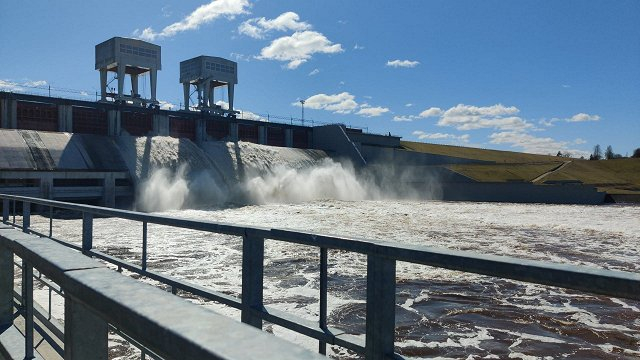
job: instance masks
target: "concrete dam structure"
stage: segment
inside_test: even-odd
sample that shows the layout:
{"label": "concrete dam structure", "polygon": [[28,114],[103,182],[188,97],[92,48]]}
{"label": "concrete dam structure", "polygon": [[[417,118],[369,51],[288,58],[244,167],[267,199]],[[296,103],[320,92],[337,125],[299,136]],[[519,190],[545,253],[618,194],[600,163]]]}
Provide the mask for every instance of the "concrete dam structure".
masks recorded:
{"label": "concrete dam structure", "polygon": [[[236,144],[249,143],[262,145],[262,153],[268,149],[274,154],[264,168],[273,168],[278,162],[285,164],[291,156],[278,159],[283,148],[316,158],[328,157],[353,164],[357,172],[365,171],[374,176],[379,184],[404,188],[393,193],[427,199],[453,200],[596,204],[604,202],[604,195],[591,186],[577,185],[535,185],[531,183],[480,183],[445,167],[449,164],[486,164],[490,162],[406,150],[400,144],[400,137],[367,133],[338,124],[311,127],[251,120],[205,112],[170,111],[118,103],[91,102],[12,93],[0,92],[0,192],[63,200],[91,202],[111,206],[125,206],[133,200],[137,183],[149,175],[149,169],[161,167],[177,168],[180,163],[188,163],[192,170],[208,170],[219,185],[237,181],[244,169],[237,167],[244,157],[253,159],[254,168],[261,167],[259,156],[250,153],[258,150]],[[174,148],[170,159],[163,155],[154,160],[149,152],[155,143],[164,142],[165,149]],[[309,166],[309,162],[294,167]]]}
{"label": "concrete dam structure", "polygon": [[[482,183],[446,167],[453,164],[491,164],[491,162],[407,150],[401,144],[399,136],[372,134],[340,124],[308,126],[280,123],[242,119],[234,108],[234,90],[238,82],[238,63],[214,56],[202,55],[181,62],[179,81],[183,87],[184,109],[177,111],[161,110],[157,98],[157,72],[162,69],[161,46],[136,39],[114,37],[95,46],[95,69],[99,71],[100,91],[95,102],[6,92],[0,92],[0,192],[54,199],[91,202],[112,206],[125,204],[132,201],[139,183],[152,175],[153,170],[167,168],[178,171],[203,174],[224,192],[251,173],[263,175],[281,165],[297,168],[317,165],[316,160],[327,157],[353,167],[355,172],[373,181],[381,193],[423,199],[596,204],[604,201],[605,193],[598,193],[593,186],[535,185],[531,182],[514,184]],[[229,101],[225,109],[214,101],[215,87],[226,87]],[[139,90],[139,79],[142,74],[149,74],[151,98],[145,99]],[[131,82],[130,94],[125,93],[126,78]],[[264,147],[240,146],[244,143],[258,144]],[[249,160],[251,170],[245,169],[245,159]],[[108,85],[117,80],[117,89]]]}

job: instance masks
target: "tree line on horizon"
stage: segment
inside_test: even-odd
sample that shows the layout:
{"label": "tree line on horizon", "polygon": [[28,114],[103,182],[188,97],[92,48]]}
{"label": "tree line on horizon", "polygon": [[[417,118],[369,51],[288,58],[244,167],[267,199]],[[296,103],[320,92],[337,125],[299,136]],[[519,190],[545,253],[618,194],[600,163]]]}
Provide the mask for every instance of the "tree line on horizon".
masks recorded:
{"label": "tree line on horizon", "polygon": [[[633,152],[631,156],[624,156],[620,154],[616,154],[613,150],[612,146],[609,144],[603,154],[601,147],[598,143],[594,148],[593,153],[589,155],[589,160],[600,160],[604,159],[609,160],[614,159],[629,158],[640,158],[640,148],[636,148]],[[572,154],[569,152],[564,152],[558,151],[556,156],[560,157],[571,158]],[[581,159],[585,159],[582,156]]]}

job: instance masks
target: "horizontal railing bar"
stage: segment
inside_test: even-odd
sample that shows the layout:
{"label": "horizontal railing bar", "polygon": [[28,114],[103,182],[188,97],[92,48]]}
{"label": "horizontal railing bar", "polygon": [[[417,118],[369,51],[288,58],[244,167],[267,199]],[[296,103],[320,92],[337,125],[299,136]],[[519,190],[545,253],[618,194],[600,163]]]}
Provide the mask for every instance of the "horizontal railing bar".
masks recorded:
{"label": "horizontal railing bar", "polygon": [[379,248],[379,255],[401,261],[502,278],[544,285],[553,286],[599,294],[636,300],[640,300],[640,274],[627,272],[556,263],[502,256],[483,254],[463,251],[440,249],[416,245],[403,247],[393,246],[383,246]]}
{"label": "horizontal railing bar", "polygon": [[125,340],[129,342],[135,347],[146,353],[146,355],[151,356],[152,358],[161,360],[162,358],[151,350],[141,344],[133,338],[111,324],[109,324],[109,329],[120,336]]}
{"label": "horizontal railing bar", "polygon": [[[40,305],[34,301],[33,303],[34,311],[34,316],[59,340],[63,342],[64,338],[64,333],[63,326],[55,319],[53,317],[50,319],[45,316],[46,311]],[[18,308],[21,306],[22,302],[21,290],[17,288],[14,291],[14,306]],[[38,332],[42,335],[40,331]]]}
{"label": "horizontal railing bar", "polygon": [[539,261],[436,248],[416,245],[397,244],[383,241],[323,235],[291,230],[256,228],[202,221],[174,218],[158,215],[152,215],[126,210],[120,210],[89,205],[70,204],[58,201],[0,194],[0,198],[22,201],[109,216],[113,216],[163,225],[173,226],[240,236],[252,231],[259,237],[305,245],[350,251],[368,255],[380,256],[397,260],[454,270],[560,287],[635,300],[640,299],[640,275],[632,273],[591,268],[573,265],[562,265]]}
{"label": "horizontal railing bar", "polygon": [[163,275],[149,270],[145,271],[135,265],[96,250],[91,250],[89,254],[105,261],[122,267],[127,270],[160,282],[167,285],[173,286],[179,289],[204,298],[208,300],[214,301],[239,309],[241,308],[241,302],[238,298],[218,292],[210,290],[198,285],[188,283],[171,277],[167,275]]}
{"label": "horizontal railing bar", "polygon": [[232,307],[236,309],[241,309],[242,307],[241,300],[230,295],[207,289],[207,288],[172,278],[166,275],[162,275],[151,271],[147,271],[140,274],[158,281],[163,282],[176,288],[190,293],[194,295]]}
{"label": "horizontal railing bar", "polygon": [[109,217],[116,217],[131,220],[169,226],[194,230],[213,232],[228,235],[243,236],[248,229],[262,235],[267,236],[270,230],[264,228],[247,226],[241,226],[230,224],[195,220],[158,215],[149,214],[127,210],[123,210],[89,205],[74,204],[60,201],[25,197],[13,195],[0,194],[0,198],[6,198],[11,200],[26,201],[36,204],[51,206],[57,208],[81,212],[88,212],[97,215]]}
{"label": "horizontal railing bar", "polygon": [[[161,296],[162,292],[148,285],[144,285],[126,277],[115,273],[103,267],[78,268],[64,273],[68,277],[65,281],[65,297],[70,296],[75,297],[88,304],[108,322],[127,331],[136,331],[134,337],[140,336],[139,343],[145,344],[144,349],[153,349],[154,354],[163,353],[172,358],[183,356],[196,358],[219,358],[238,359],[247,357],[256,358],[260,351],[267,352],[259,354],[269,357],[295,359],[304,357],[321,359],[312,353],[298,347],[293,347],[281,340],[262,335],[259,331],[243,336],[242,332],[250,329],[212,312],[196,310],[198,307],[188,302],[173,300],[171,296]],[[141,299],[151,302],[156,302],[160,308],[176,310],[196,323],[192,328],[185,328],[184,324],[176,324],[169,310],[154,314],[151,306],[139,307]],[[52,250],[51,254],[43,253],[30,260],[35,268],[43,267],[55,259],[59,254]],[[205,324],[220,324],[218,331],[204,333],[196,329],[205,329]],[[14,247],[14,254],[23,258],[29,250],[21,247]],[[177,345],[164,347],[167,342],[158,338],[175,339]],[[117,291],[120,286],[130,288],[137,286],[134,291]],[[256,347],[247,346],[254,340],[258,343]],[[144,294],[137,298],[131,294],[139,292]],[[11,241],[22,241],[23,239],[8,240],[3,233],[3,239]],[[229,342],[225,342],[223,336],[229,336]],[[96,255],[93,251],[86,255]]]}
{"label": "horizontal railing bar", "polygon": [[264,320],[318,340],[320,340],[333,345],[337,345],[359,353],[363,353],[365,348],[364,342],[352,335],[346,334],[342,330],[330,327],[325,330],[321,329],[317,323],[313,321],[301,318],[297,316],[289,314],[280,310],[265,306],[262,310],[252,309],[253,314],[260,317]]}

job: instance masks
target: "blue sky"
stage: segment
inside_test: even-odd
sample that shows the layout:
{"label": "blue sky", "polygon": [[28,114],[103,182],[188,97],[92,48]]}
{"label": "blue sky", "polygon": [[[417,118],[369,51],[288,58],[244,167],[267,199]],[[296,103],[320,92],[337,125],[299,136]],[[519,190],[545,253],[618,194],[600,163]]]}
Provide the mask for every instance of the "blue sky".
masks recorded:
{"label": "blue sky", "polygon": [[[235,104],[242,112],[300,117],[299,99],[305,99],[305,118],[323,122],[339,122],[366,128],[369,132],[397,134],[409,140],[529,152],[555,154],[558,150],[576,155],[589,154],[595,144],[612,145],[615,152],[625,155],[640,146],[640,1],[396,1],[392,2],[328,1],[203,0],[199,1],[113,1],[109,3],[93,1],[4,1],[0,3],[0,90],[43,92],[33,86],[72,90],[68,92],[54,91],[54,95],[94,99],[100,76],[94,68],[94,45],[114,36],[139,37],[162,46],[162,69],[159,74],[158,97],[169,106],[180,105],[179,62],[200,55],[222,56],[239,62],[239,76]],[[215,100],[226,100],[218,90]]]}

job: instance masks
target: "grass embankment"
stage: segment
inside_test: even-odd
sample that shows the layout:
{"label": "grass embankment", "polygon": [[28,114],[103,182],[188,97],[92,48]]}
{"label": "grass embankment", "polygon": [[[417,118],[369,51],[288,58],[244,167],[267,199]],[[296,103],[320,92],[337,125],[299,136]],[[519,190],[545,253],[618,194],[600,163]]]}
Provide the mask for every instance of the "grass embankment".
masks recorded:
{"label": "grass embankment", "polygon": [[456,146],[421,143],[417,142],[401,141],[401,145],[406,149],[419,152],[435,154],[469,159],[487,161],[498,163],[522,163],[557,162],[558,158],[554,156],[542,155],[505,151],[482,149]]}
{"label": "grass embankment", "polygon": [[631,158],[629,159],[622,159],[591,161],[585,160],[575,160],[568,164],[560,170],[552,173],[545,177],[542,181],[575,180],[579,180],[586,184],[591,184],[608,193],[613,194],[633,194],[640,193],[640,158]]}
{"label": "grass embankment", "polygon": [[479,165],[470,164],[454,165],[449,165],[446,167],[453,171],[461,174],[479,182],[512,182],[516,181],[523,182],[529,182],[541,175],[558,167],[562,162],[550,162],[544,163],[517,164],[515,163],[501,164]]}
{"label": "grass embankment", "polygon": [[[496,164],[454,164],[445,166],[451,170],[480,182],[504,182],[519,181],[530,182],[536,179],[535,183],[542,184],[547,181],[579,181],[585,184],[594,185],[601,191],[605,191],[610,194],[640,194],[640,159],[621,159],[592,161],[506,151],[490,150],[444,145],[430,144],[402,141],[401,144],[408,150],[468,159],[490,161]],[[556,170],[561,164],[568,161],[566,165]]]}

